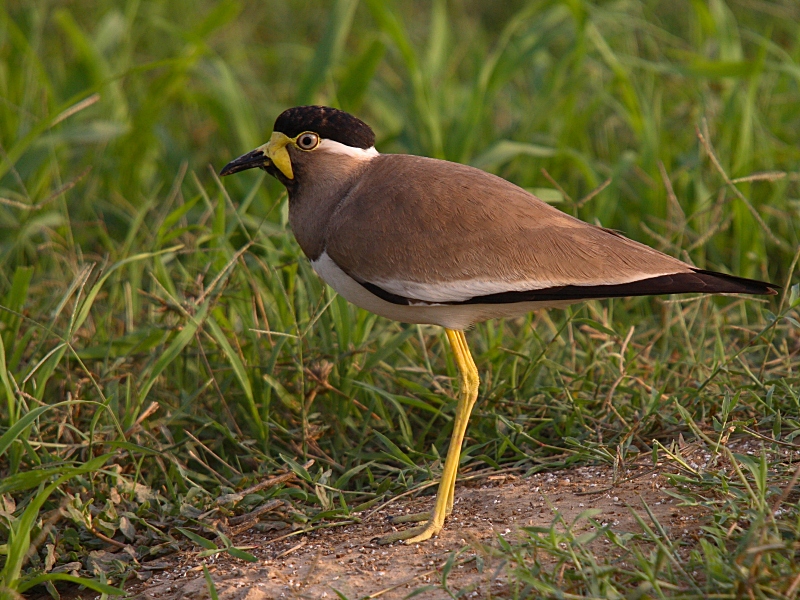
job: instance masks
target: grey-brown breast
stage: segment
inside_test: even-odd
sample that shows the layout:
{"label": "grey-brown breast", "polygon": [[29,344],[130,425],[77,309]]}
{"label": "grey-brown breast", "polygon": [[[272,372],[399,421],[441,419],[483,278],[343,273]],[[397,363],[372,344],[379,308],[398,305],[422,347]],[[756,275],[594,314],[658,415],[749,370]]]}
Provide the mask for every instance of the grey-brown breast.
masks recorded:
{"label": "grey-brown breast", "polygon": [[290,225],[297,240],[306,255],[314,262],[324,250],[325,239],[335,211],[348,193],[362,176],[369,163],[365,161],[322,150],[306,152],[290,147],[289,150],[295,177],[292,187],[287,186],[290,201],[289,212]]}

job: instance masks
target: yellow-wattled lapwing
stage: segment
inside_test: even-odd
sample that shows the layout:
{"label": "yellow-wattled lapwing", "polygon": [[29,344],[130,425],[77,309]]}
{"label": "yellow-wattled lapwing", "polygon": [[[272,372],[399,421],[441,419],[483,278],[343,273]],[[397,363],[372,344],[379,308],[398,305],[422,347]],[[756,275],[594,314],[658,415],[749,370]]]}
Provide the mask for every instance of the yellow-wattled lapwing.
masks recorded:
{"label": "yellow-wattled lapwing", "polygon": [[387,536],[380,541],[420,542],[438,533],[452,509],[459,456],[469,417],[478,394],[479,378],[463,330],[486,319],[518,316],[541,308],[561,307],[587,299],[682,293],[776,294],[776,285],[699,269],[602,227],[587,224],[552,207],[525,190],[501,178],[469,166],[418,156],[378,153],[372,128],[348,113],[330,107],[305,106],[288,109],[277,118],[269,142],[229,163],[221,170],[221,176],[259,167],[278,179],[288,189],[290,225],[299,244],[321,278],[351,303],[387,318],[410,323],[436,324],[444,327],[460,372],[460,390],[452,435],[433,511],[424,525]]}

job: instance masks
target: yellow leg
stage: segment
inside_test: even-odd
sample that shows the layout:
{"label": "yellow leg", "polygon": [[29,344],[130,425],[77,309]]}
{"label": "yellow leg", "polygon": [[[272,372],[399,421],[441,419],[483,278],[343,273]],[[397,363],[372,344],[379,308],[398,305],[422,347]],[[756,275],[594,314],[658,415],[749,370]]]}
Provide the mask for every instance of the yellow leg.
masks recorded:
{"label": "yellow leg", "polygon": [[383,544],[403,540],[410,544],[424,541],[437,534],[443,528],[445,517],[452,512],[455,486],[461,450],[470,414],[477,398],[479,385],[479,375],[468,347],[463,331],[446,329],[446,333],[455,357],[460,376],[460,390],[452,435],[441,478],[433,512],[428,521],[424,525],[385,536],[378,541]]}
{"label": "yellow leg", "polygon": [[461,350],[457,356],[461,357],[462,361],[459,365],[460,381],[460,389],[459,404],[463,403],[463,410],[457,410],[456,420],[458,433],[458,452],[450,487],[446,514],[448,515],[452,512],[454,501],[454,494],[461,449],[471,413],[478,396],[480,382],[479,373],[472,356],[463,331],[454,331],[454,338],[458,340],[461,346]]}

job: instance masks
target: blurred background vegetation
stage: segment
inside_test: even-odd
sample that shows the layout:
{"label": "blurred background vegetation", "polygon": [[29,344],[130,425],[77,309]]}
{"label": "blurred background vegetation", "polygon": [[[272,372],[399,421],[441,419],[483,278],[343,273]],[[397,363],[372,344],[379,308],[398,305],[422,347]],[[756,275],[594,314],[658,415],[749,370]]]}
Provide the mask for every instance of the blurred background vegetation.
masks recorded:
{"label": "blurred background vegetation", "polygon": [[[53,566],[80,563],[69,571],[117,581],[130,565],[176,549],[184,540],[172,525],[194,526],[219,496],[285,468],[295,471],[297,482],[252,495],[248,507],[276,497],[295,510],[278,514],[289,529],[352,517],[352,507],[419,484],[435,474],[450,430],[453,366],[438,328],[393,324],[354,309],[320,283],[286,231],[287,201],[280,185],[256,172],[221,182],[214,175],[223,164],[267,140],[275,117],[289,106],[311,103],[334,105],[356,113],[376,130],[378,150],[447,158],[497,173],[585,220],[610,227],[699,266],[789,285],[779,301],[728,299],[626,299],[481,326],[469,335],[485,383],[463,459],[464,472],[510,465],[526,471],[612,457],[688,431],[678,404],[708,429],[732,420],[779,437],[798,432],[796,262],[800,219],[800,5],[794,0],[451,1],[357,2],[163,0],[8,2],[0,6],[0,492],[4,505],[0,530],[8,541],[0,585],[19,591],[56,576]],[[109,539],[134,549],[125,565],[90,559]]]}

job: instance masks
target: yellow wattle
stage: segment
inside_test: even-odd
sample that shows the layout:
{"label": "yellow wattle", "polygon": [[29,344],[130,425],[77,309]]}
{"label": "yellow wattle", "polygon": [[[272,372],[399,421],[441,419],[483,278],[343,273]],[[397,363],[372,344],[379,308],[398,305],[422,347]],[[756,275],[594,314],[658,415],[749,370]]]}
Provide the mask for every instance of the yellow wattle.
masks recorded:
{"label": "yellow wattle", "polygon": [[287,179],[293,179],[293,172],[290,157],[286,146],[293,141],[281,132],[273,132],[269,142],[265,145],[264,150],[268,157]]}

